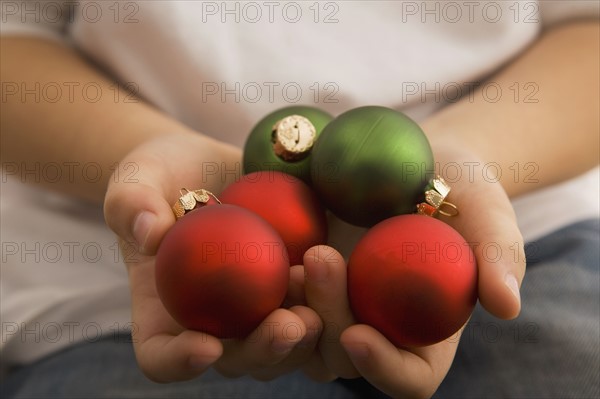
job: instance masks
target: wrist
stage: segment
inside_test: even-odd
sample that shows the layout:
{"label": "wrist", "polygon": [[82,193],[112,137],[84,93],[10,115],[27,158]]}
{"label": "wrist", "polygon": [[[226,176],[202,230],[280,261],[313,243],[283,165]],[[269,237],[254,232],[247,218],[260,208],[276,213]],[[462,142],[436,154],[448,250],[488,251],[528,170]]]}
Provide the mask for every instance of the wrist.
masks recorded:
{"label": "wrist", "polygon": [[487,183],[500,183],[505,192],[510,196],[518,194],[524,190],[512,176],[513,162],[497,154],[494,148],[502,143],[496,143],[484,134],[479,134],[479,140],[476,133],[477,128],[466,123],[442,123],[432,118],[421,125],[428,137],[434,156],[436,173],[442,176],[453,186],[461,186],[471,183],[476,180],[481,180]]}

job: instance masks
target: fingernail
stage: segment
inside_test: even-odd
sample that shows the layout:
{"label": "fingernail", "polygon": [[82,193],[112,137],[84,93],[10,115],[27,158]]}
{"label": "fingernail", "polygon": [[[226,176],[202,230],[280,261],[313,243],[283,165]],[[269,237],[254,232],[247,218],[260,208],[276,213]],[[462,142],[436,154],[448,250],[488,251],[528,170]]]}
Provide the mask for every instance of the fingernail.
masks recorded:
{"label": "fingernail", "polygon": [[350,357],[354,359],[361,360],[368,358],[370,354],[370,350],[367,344],[355,343],[353,344],[348,344],[344,345],[344,348]]}
{"label": "fingernail", "polygon": [[296,346],[297,342],[287,341],[273,341],[270,347],[273,352],[279,354],[285,354],[291,352],[294,347]]}
{"label": "fingernail", "polygon": [[204,369],[208,367],[214,362],[213,358],[198,356],[191,356],[189,359],[188,363],[190,368],[195,369]]}
{"label": "fingernail", "polygon": [[505,277],[505,283],[506,285],[511,291],[519,303],[519,305],[521,301],[519,288],[517,279],[516,278],[512,273],[508,273]]}
{"label": "fingernail", "polygon": [[148,237],[151,230],[156,220],[156,215],[151,212],[147,211],[143,211],[136,216],[133,224],[132,233],[135,240],[139,247],[139,251],[143,253],[146,251],[146,246]]}

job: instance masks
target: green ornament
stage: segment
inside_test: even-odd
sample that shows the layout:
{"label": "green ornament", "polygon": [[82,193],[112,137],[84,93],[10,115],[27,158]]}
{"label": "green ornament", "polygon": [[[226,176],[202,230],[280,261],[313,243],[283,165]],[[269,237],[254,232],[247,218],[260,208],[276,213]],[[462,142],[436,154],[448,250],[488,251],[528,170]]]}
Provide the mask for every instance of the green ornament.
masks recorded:
{"label": "green ornament", "polygon": [[252,130],[245,144],[243,156],[243,168],[245,174],[263,170],[278,171],[290,174],[310,184],[310,162],[312,149],[323,128],[333,119],[331,115],[317,108],[306,106],[292,106],[277,110],[260,120]]}
{"label": "green ornament", "polygon": [[350,110],[342,114],[327,125],[313,148],[311,167],[312,185],[327,207],[342,220],[358,226],[369,227],[387,218],[397,215],[415,212],[417,204],[423,201],[425,188],[434,172],[434,163],[432,151],[425,135],[418,125],[404,114],[388,108],[376,106],[367,106]]}

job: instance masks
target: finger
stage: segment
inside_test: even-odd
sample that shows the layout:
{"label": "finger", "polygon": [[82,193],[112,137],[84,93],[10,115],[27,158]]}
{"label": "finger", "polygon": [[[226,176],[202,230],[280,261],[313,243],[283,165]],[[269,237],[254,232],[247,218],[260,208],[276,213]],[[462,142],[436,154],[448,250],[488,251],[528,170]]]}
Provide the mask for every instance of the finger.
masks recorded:
{"label": "finger", "polygon": [[164,334],[153,336],[146,341],[135,346],[136,358],[141,369],[146,376],[156,382],[170,382],[188,380],[201,374],[222,356],[223,347],[220,341],[216,338],[201,332],[187,330],[176,336]]}
{"label": "finger", "polygon": [[355,322],[349,307],[346,282],[347,278],[346,264],[341,255],[333,248],[326,246],[317,246],[308,250],[304,257],[304,265],[306,274],[305,287],[307,304],[319,314],[323,321],[324,329],[320,342],[320,350],[326,364],[334,374],[344,378],[353,378],[359,376],[339,341],[340,333]]}
{"label": "finger", "polygon": [[519,313],[521,304],[519,289],[525,273],[526,264],[525,260],[523,240],[517,224],[513,209],[508,198],[499,184],[487,183],[482,183],[470,189],[464,188],[452,194],[457,204],[464,203],[485,204],[485,216],[480,215],[481,206],[462,206],[458,217],[443,219],[459,231],[472,247],[478,267],[478,288],[479,300],[488,311],[498,317],[505,319],[515,318]]}
{"label": "finger", "polygon": [[164,169],[157,166],[156,160],[149,160],[140,155],[134,163],[124,163],[128,165],[134,164],[137,171],[134,181],[111,181],[108,187],[104,204],[104,213],[107,224],[117,235],[130,244],[135,244],[140,253],[148,255],[154,255],[160,241],[170,226],[176,221],[165,193],[170,187],[163,186],[165,181],[171,182],[172,178],[165,175]]}
{"label": "finger", "polygon": [[305,297],[304,286],[305,273],[303,265],[296,265],[290,267],[290,281],[288,289],[284,303],[284,307],[288,308],[293,306],[300,305],[306,305],[306,301]]}
{"label": "finger", "polygon": [[429,347],[417,348],[414,352],[398,349],[376,330],[366,325],[355,325],[345,330],[341,337],[341,343],[349,355],[354,365],[365,379],[380,390],[393,397],[428,398],[432,396],[443,379],[450,367],[457,345],[445,342]]}
{"label": "finger", "polygon": [[[264,381],[268,381],[290,372],[298,368],[309,361],[317,346],[322,330],[322,323],[320,317],[310,308],[303,306],[295,306],[289,309],[289,310],[298,316],[302,321],[306,327],[306,333],[302,339],[296,344],[288,356],[280,362],[274,366],[269,366],[250,373],[253,378]],[[295,335],[301,332],[296,330]],[[292,335],[292,331],[287,334]]]}
{"label": "finger", "polygon": [[307,329],[300,317],[292,311],[284,309],[278,309],[273,312],[244,340],[231,340],[224,342],[224,353],[215,367],[220,373],[228,377],[237,377],[252,373],[260,369],[276,365],[286,358],[307,333]]}

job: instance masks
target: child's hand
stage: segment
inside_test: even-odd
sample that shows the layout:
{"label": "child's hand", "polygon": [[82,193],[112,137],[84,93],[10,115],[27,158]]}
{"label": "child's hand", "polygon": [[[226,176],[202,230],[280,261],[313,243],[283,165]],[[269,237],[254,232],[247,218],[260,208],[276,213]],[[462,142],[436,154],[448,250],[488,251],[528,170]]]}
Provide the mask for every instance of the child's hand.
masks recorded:
{"label": "child's hand", "polygon": [[[347,378],[362,376],[379,389],[394,397],[428,397],[433,394],[450,368],[458,343],[460,332],[448,339],[432,346],[412,349],[398,349],[377,331],[369,326],[356,324],[349,308],[346,285],[346,264],[342,256],[331,247],[321,246],[309,250],[305,256],[306,280],[305,284],[306,302],[323,318],[324,330],[319,346],[322,356],[329,369],[336,375]],[[499,183],[491,183],[495,176],[482,174],[483,164],[470,153],[457,145],[449,144],[433,149],[442,171],[450,161],[454,165],[462,165],[461,178],[449,180],[452,190],[447,200],[458,207],[461,215],[451,218],[441,216],[442,220],[458,230],[473,247],[478,267],[478,293],[480,302],[491,313],[501,318],[515,318],[520,310],[518,287],[523,278],[525,267],[522,240],[509,199]],[[469,173],[468,167],[472,168],[473,173]],[[332,237],[340,242],[339,237]]]}
{"label": "child's hand", "polygon": [[190,379],[202,373],[212,365],[225,375],[250,375],[263,379],[270,379],[289,371],[312,359],[322,328],[321,320],[314,311],[304,306],[298,306],[273,311],[247,340],[221,340],[204,333],[184,329],[174,321],[163,306],[156,292],[154,272],[155,255],[162,237],[176,220],[170,207],[178,197],[180,188],[205,188],[218,193],[227,182],[237,177],[232,171],[239,168],[239,151],[201,136],[182,134],[162,137],[147,142],[136,148],[122,161],[120,175],[115,174],[109,186],[105,201],[105,215],[108,225],[119,235],[129,275],[132,301],[133,340],[137,360],[144,373],[155,381],[166,382]]}
{"label": "child's hand", "polygon": [[398,349],[373,327],[356,323],[349,308],[346,285],[346,264],[343,258],[335,249],[325,246],[311,248],[305,255],[306,285],[306,298],[308,303],[323,319],[324,330],[319,345],[320,351],[326,365],[332,373],[343,378],[353,378],[362,376],[377,388],[393,397],[430,397],[435,391],[447,372],[452,362],[459,339],[459,334],[432,346],[412,349]]}

